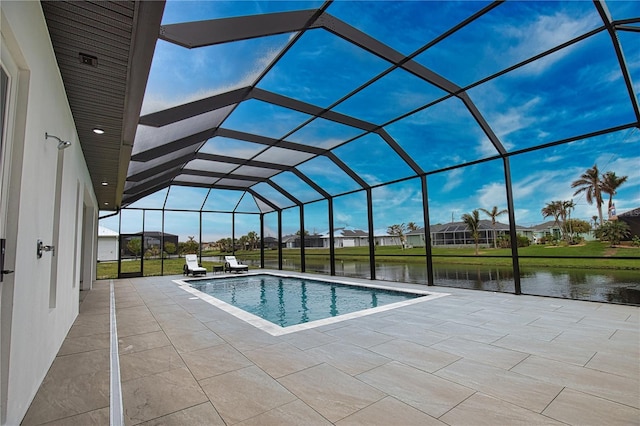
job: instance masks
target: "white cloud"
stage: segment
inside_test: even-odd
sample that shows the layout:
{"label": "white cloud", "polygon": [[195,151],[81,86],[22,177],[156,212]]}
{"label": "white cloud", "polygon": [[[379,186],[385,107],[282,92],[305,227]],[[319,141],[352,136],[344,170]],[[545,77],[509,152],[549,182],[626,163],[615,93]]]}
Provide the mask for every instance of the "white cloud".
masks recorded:
{"label": "white cloud", "polygon": [[404,204],[410,199],[413,191],[409,188],[399,188],[396,186],[382,186],[384,187],[379,187],[372,191],[373,197],[373,204],[379,209],[392,209]]}
{"label": "white cloud", "polygon": [[377,226],[388,226],[394,223],[406,223],[410,222],[423,223],[423,213],[421,193],[418,193],[414,188],[406,186],[400,188],[397,184],[389,187],[382,187],[376,188],[373,192],[373,205],[374,221]]}
{"label": "white cloud", "polygon": [[[570,182],[583,172],[582,168],[576,167],[565,167],[552,170],[541,170],[537,171],[533,170],[523,178],[514,183],[512,189],[515,207],[520,213],[516,215],[517,224],[532,223],[541,223],[543,220],[540,211],[546,203],[556,200],[569,200],[573,199],[578,204],[582,204],[580,200],[573,196],[574,189],[570,188]],[[532,210],[527,206],[534,206]],[[560,181],[563,185],[557,185]]]}
{"label": "white cloud", "polygon": [[[148,87],[144,99],[142,107],[141,115],[148,114],[191,102],[231,91],[236,89],[253,85],[263,70],[275,59],[279,52],[277,49],[264,50],[264,54],[257,58],[244,74],[238,74],[239,78],[225,85],[211,88],[202,88],[190,93],[185,93],[181,91],[173,92],[171,97],[157,93],[150,92],[154,88]],[[190,67],[186,67],[183,71],[174,70],[176,79],[182,81],[188,81],[194,78],[194,73],[214,72],[210,70],[206,71],[210,65],[208,60],[209,54],[204,51],[200,51],[196,50],[190,57]],[[234,73],[230,70],[224,70],[219,73],[233,75]]]}
{"label": "white cloud", "polygon": [[[482,137],[475,151],[479,154],[480,158],[484,158],[497,155],[498,151],[490,140],[485,137]],[[507,151],[511,150],[514,146],[513,144],[507,141],[501,141],[502,145]]]}
{"label": "white cloud", "polygon": [[488,210],[491,210],[493,206],[498,206],[498,210],[506,209],[506,192],[504,182],[492,182],[494,183],[489,183],[483,186],[477,191],[478,207],[484,208]]}
{"label": "white cloud", "polygon": [[362,172],[364,173],[360,173],[360,177],[366,181],[364,182],[370,183],[368,184],[375,185],[381,183],[382,181],[379,176],[371,173]]}
{"label": "white cloud", "polygon": [[533,112],[542,104],[542,98],[535,96],[524,104],[512,107],[503,112],[496,111],[492,114],[491,123],[492,127],[497,135],[504,140],[504,143],[508,143],[505,138],[510,134],[519,130],[530,127],[539,119]]}
{"label": "white cloud", "polygon": [[[529,209],[523,208],[515,208],[515,212],[514,215],[516,220],[516,224],[520,226],[524,226],[528,227],[533,226],[537,224],[543,223],[543,221],[538,219],[539,220],[529,220],[535,215],[532,215]],[[499,220],[503,223],[509,223],[508,216],[505,215]]]}
{"label": "white cloud", "polygon": [[617,176],[629,176],[626,186],[630,183],[640,184],[640,156],[623,158],[614,153],[601,153],[597,158],[595,162],[602,173],[606,173],[607,171],[611,171],[615,172]]}
{"label": "white cloud", "polygon": [[610,83],[620,80],[623,78],[622,74],[619,69],[613,69],[603,75],[602,80],[603,81]]}
{"label": "white cloud", "polygon": [[[640,141],[640,131],[635,127],[627,131],[627,133],[624,137],[620,142],[621,143],[639,143]],[[637,88],[636,93],[640,93],[640,84]]]}
{"label": "white cloud", "polygon": [[340,227],[349,225],[353,225],[352,218],[352,216],[347,214],[341,213],[337,213],[335,216],[334,222],[334,226],[336,227]]}
{"label": "white cloud", "polygon": [[472,208],[467,208],[467,206],[462,206],[460,202],[456,202],[440,203],[436,202],[434,203],[430,203],[429,210],[430,215],[429,220],[432,225],[439,223],[446,223],[460,221],[460,218],[463,213],[473,210]]}
{"label": "white cloud", "polygon": [[[503,53],[512,57],[518,61],[531,56],[533,52],[540,53],[583,34],[601,24],[596,13],[591,13],[578,18],[559,11],[552,15],[538,15],[536,19],[523,25],[504,27],[503,31],[509,40],[515,40],[514,44]],[[540,74],[546,71],[555,63],[571,53],[575,45],[554,53],[527,65],[521,71],[530,74]]]}
{"label": "white cloud", "polygon": [[[612,153],[603,153],[596,159],[596,163],[603,174],[609,171],[615,172],[618,177],[627,176],[627,181],[621,185],[613,199],[619,213],[636,208],[640,206],[640,156],[632,157],[620,157]],[[606,205],[608,202],[608,194],[604,195]]]}
{"label": "white cloud", "polygon": [[419,126],[432,126],[436,123],[453,123],[468,119],[470,115],[469,111],[461,100],[455,97],[451,97],[427,109],[411,115],[407,117],[402,122],[406,124],[411,124]]}
{"label": "white cloud", "polygon": [[564,160],[564,157],[562,156],[557,155],[555,156],[547,156],[542,159],[543,162],[548,163],[558,162]]}
{"label": "white cloud", "polygon": [[[518,180],[513,186],[514,201],[517,211],[516,217],[518,224],[539,223],[543,220],[540,211],[546,203],[556,200],[573,200],[576,205],[571,217],[588,220],[594,215],[598,214],[596,204],[587,204],[584,192],[574,196],[575,188],[571,188],[571,183],[576,179],[589,167],[576,166],[568,167],[564,166],[556,169],[535,171]],[[637,208],[640,203],[640,167],[640,157],[621,157],[610,152],[608,153],[601,153],[595,162],[603,173],[610,170],[615,171],[618,176],[629,176],[628,181],[620,187],[619,193],[614,198],[618,212]],[[533,206],[532,210],[528,209],[522,210],[518,206]],[[606,214],[607,197],[605,195],[605,205],[602,213]]]}
{"label": "white cloud", "polygon": [[441,188],[443,193],[449,192],[463,184],[464,182],[463,176],[464,172],[464,168],[457,168],[447,173],[447,180],[446,184]]}

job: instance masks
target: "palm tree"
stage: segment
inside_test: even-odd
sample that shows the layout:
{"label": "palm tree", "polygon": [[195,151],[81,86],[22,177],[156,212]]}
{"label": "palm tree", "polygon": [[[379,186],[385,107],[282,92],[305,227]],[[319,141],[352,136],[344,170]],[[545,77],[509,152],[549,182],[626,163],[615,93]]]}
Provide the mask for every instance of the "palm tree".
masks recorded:
{"label": "palm tree", "polygon": [[568,241],[570,236],[572,236],[572,230],[567,228],[569,223],[567,219],[570,219],[571,210],[575,209],[575,204],[572,199],[567,201],[561,201],[560,208],[560,217],[562,221],[562,230],[564,234],[564,239]]}
{"label": "palm tree", "polygon": [[471,234],[474,239],[475,243],[475,255],[478,255],[479,231],[479,223],[480,225],[479,213],[477,209],[474,209],[471,214],[466,213],[462,217],[462,221],[466,224],[468,229],[470,230]]}
{"label": "palm tree", "polygon": [[611,171],[607,171],[602,177],[601,182],[601,188],[602,192],[609,194],[608,210],[611,211],[613,204],[612,200],[613,196],[617,194],[617,188],[627,181],[628,176],[624,176],[620,177],[616,176],[615,172]]}
{"label": "palm tree", "polygon": [[249,231],[247,235],[251,248],[251,250],[255,249],[258,241],[258,234],[254,231]]}
{"label": "palm tree", "polygon": [[554,217],[554,226],[560,228],[559,221],[561,215],[562,205],[562,201],[553,201],[546,204],[546,206],[541,209],[542,216],[545,218],[552,216]]}
{"label": "palm tree", "polygon": [[392,225],[387,228],[387,233],[393,236],[398,236],[403,250],[405,246],[405,240],[406,238],[404,234],[406,229],[406,227],[404,223],[400,224],[396,224]]}
{"label": "palm tree", "polygon": [[246,235],[244,235],[239,238],[238,242],[242,250],[248,250],[250,244],[249,241],[249,237]]}
{"label": "palm tree", "polygon": [[407,230],[410,231],[417,231],[419,229],[418,225],[414,222],[411,222],[407,223]]}
{"label": "palm tree", "polygon": [[493,206],[492,210],[490,211],[483,208],[478,209],[491,218],[492,225],[493,231],[493,237],[494,249],[498,248],[497,247],[496,234],[495,228],[496,222],[496,218],[501,215],[507,213],[508,211],[509,210],[505,209],[499,211],[497,206]]}
{"label": "palm tree", "polygon": [[602,206],[603,202],[602,195],[602,184],[600,180],[600,174],[597,165],[594,164],[592,168],[586,170],[579,179],[575,180],[571,185],[572,188],[579,188],[574,192],[574,196],[584,191],[586,195],[586,200],[590,205],[595,201],[597,206],[600,223],[603,224]]}

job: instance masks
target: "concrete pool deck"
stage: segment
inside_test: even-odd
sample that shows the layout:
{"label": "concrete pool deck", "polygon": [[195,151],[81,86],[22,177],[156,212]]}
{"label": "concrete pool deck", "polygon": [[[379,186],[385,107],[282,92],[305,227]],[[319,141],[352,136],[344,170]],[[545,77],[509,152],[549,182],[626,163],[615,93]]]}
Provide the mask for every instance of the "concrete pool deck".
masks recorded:
{"label": "concrete pool deck", "polygon": [[[451,295],[421,303],[280,336],[273,336],[187,293],[172,282],[177,276],[114,280],[120,374],[125,424],[228,425],[489,425],[514,424],[627,425],[640,424],[640,307],[428,286],[427,290]],[[93,290],[84,294],[79,314],[24,418],[24,425],[47,424],[69,425],[110,424],[110,281],[96,281]]]}

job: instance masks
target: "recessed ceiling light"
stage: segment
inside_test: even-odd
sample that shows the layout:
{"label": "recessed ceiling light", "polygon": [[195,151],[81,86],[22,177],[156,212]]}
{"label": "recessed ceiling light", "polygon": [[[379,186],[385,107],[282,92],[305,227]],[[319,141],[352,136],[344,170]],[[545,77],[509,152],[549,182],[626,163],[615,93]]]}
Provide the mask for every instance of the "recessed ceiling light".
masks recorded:
{"label": "recessed ceiling light", "polygon": [[100,134],[100,135],[105,133],[106,132],[102,129],[97,127],[92,129],[95,134]]}
{"label": "recessed ceiling light", "polygon": [[104,205],[109,205],[109,203],[108,202],[104,202]]}
{"label": "recessed ceiling light", "polygon": [[106,181],[102,181],[101,184],[103,186],[107,186],[108,184],[108,182]]}

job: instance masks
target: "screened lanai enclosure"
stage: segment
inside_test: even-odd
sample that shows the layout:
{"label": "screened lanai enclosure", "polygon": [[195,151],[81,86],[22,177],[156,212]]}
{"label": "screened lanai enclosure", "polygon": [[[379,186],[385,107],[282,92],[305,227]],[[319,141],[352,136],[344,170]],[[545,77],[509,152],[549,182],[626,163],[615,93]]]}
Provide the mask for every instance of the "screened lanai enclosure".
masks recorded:
{"label": "screened lanai enclosure", "polygon": [[[126,176],[116,202],[105,207],[102,217],[119,207],[114,219],[120,235],[155,232],[194,237],[202,249],[205,242],[257,233],[259,257],[253,266],[435,285],[450,285],[510,292],[590,299],[564,286],[570,280],[587,283],[601,279],[594,292],[637,292],[640,272],[631,268],[594,279],[598,272],[526,269],[521,265],[524,258],[554,257],[553,248],[544,255],[528,256],[515,242],[522,231],[548,220],[540,211],[553,200],[573,200],[572,217],[598,225],[598,207],[570,185],[591,167],[629,177],[614,194],[618,212],[635,209],[640,201],[640,105],[640,1],[421,1],[399,2],[334,1],[276,2],[166,2],[153,53]],[[476,210],[497,206],[510,247],[489,258],[504,258],[500,267],[442,265],[439,260],[452,254],[435,252],[429,232],[422,232],[424,243],[401,254],[385,254],[376,238],[395,224],[416,224],[419,229],[455,222]],[[359,231],[368,237],[366,250],[345,252],[338,243],[340,229]],[[285,250],[283,240],[298,235],[298,247]],[[575,258],[587,265],[592,254],[577,251]],[[609,253],[609,259],[638,259],[629,254]],[[316,249],[323,238],[327,252]],[[490,231],[484,237],[491,249]]]}

